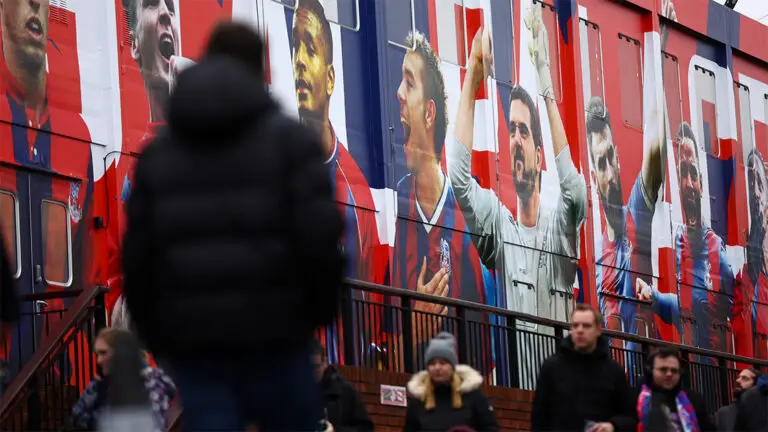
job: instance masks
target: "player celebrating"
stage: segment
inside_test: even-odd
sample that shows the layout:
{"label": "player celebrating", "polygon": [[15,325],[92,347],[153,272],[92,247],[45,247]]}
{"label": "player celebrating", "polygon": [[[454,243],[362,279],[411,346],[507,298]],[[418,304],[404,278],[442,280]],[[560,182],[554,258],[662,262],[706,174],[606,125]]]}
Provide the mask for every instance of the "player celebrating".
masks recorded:
{"label": "player celebrating", "polygon": [[[683,213],[684,226],[679,229],[675,238],[676,263],[678,287],[687,287],[691,292],[690,300],[673,293],[662,294],[642,281],[638,279],[638,298],[652,301],[654,311],[667,323],[671,323],[681,328],[681,309],[690,310],[694,318],[692,342],[696,347],[728,352],[728,341],[723,331],[716,331],[725,327],[732,312],[732,299],[734,283],[734,276],[726,254],[725,245],[720,237],[709,227],[704,224],[701,215],[701,202],[702,180],[699,164],[698,149],[692,129],[688,123],[683,122],[680,126],[675,143],[677,155],[677,167]],[[711,361],[702,357],[702,361]]]}
{"label": "player celebrating", "polygon": [[[507,248],[503,254],[508,307],[513,310],[565,321],[569,318],[571,302],[557,304],[551,290],[572,293],[577,266],[569,257],[575,257],[579,246],[578,233],[585,216],[586,206],[586,187],[572,160],[562,120],[555,100],[550,72],[546,31],[541,18],[541,4],[536,4],[529,21],[533,36],[531,51],[532,62],[536,66],[539,88],[544,96],[550,122],[561,192],[555,208],[541,205],[541,176],[544,157],[541,126],[536,105],[526,90],[519,86],[513,87],[510,98],[509,129],[514,182],[520,202],[519,214],[513,215],[499,200],[493,191],[481,188],[471,175],[471,160],[473,141],[475,94],[489,69],[485,64],[491,64],[490,53],[485,52],[480,30],[475,37],[457,111],[455,130],[456,140],[450,147],[449,172],[457,201],[472,232],[479,235],[473,238],[483,262],[490,269],[498,268],[497,258],[502,255],[502,244],[525,246]],[[535,289],[516,289],[513,280],[530,284]]]}
{"label": "player celebrating", "polygon": [[[408,35],[406,46],[410,47],[403,60],[401,81],[397,91],[400,108],[400,117],[405,133],[405,156],[409,173],[399,181],[395,247],[394,282],[396,286],[442,296],[448,296],[485,304],[486,297],[479,257],[472,243],[463,217],[457,205],[452,187],[440,164],[448,124],[445,85],[438,56],[423,34],[417,32]],[[413,310],[439,315],[447,314],[447,308],[432,303],[415,302]],[[421,343],[433,337],[439,326],[439,320],[431,319],[431,333],[417,332],[414,339]],[[431,275],[428,283],[424,284],[425,274]],[[481,320],[478,316],[469,319]]]}
{"label": "player celebrating", "polygon": [[[587,124],[588,141],[598,192],[607,223],[602,234],[602,241],[597,254],[596,279],[600,296],[599,301],[601,313],[609,325],[616,322],[606,318],[620,316],[625,328],[611,328],[637,335],[637,323],[639,317],[653,329],[653,311],[636,300],[636,280],[643,280],[646,284],[651,283],[652,268],[651,257],[652,223],[658,193],[664,177],[665,143],[664,122],[656,109],[652,110],[645,136],[650,142],[645,151],[642,168],[635,181],[627,205],[623,200],[618,149],[614,143],[610,116],[601,97],[593,97],[587,106]],[[624,347],[631,350],[640,349],[635,342],[625,342]]]}

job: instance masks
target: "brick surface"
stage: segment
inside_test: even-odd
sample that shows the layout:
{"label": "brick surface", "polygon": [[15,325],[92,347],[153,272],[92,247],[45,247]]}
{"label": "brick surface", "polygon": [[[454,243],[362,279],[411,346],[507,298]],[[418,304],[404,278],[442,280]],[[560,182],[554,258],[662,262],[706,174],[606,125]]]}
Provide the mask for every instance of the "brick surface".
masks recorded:
{"label": "brick surface", "polygon": [[[409,379],[411,374],[380,371],[374,369],[354,367],[337,366],[338,371],[357,388],[375,425],[375,431],[388,432],[401,431],[405,420],[406,408],[381,405],[379,392],[380,384],[400,386],[405,386]],[[497,420],[502,431],[530,431],[530,415],[533,392],[523,390],[492,386],[484,386],[482,390],[493,406],[496,413]]]}

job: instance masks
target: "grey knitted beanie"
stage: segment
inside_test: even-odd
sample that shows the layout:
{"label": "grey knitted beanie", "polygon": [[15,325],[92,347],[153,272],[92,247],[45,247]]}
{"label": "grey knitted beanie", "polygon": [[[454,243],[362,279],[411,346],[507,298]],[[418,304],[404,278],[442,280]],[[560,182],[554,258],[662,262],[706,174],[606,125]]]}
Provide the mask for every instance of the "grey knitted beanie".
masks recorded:
{"label": "grey knitted beanie", "polygon": [[445,332],[441,332],[429,342],[425,355],[425,359],[427,364],[437,357],[445,360],[455,367],[458,361],[455,346],[455,338],[451,333]]}

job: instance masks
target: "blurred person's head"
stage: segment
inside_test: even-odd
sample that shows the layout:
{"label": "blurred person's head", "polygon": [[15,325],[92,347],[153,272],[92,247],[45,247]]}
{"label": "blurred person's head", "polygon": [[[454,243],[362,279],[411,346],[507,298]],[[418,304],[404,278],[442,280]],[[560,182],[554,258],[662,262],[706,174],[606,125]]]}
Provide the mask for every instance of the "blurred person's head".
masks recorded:
{"label": "blurred person's head", "polygon": [[[115,349],[115,345],[122,337],[126,338],[133,337],[130,331],[120,328],[111,327],[102,329],[97,336],[94,345],[94,352],[96,356],[96,361],[103,375],[109,376],[111,372],[111,364]],[[146,353],[142,352],[141,355],[146,361]]]}
{"label": "blurred person's head", "polygon": [[580,352],[587,353],[594,351],[602,331],[602,319],[601,314],[590,305],[580,303],[575,306],[571,316],[571,322],[570,337],[575,350]]}
{"label": "blurred person's head", "polygon": [[214,29],[209,38],[205,53],[206,56],[227,56],[238,60],[245,64],[254,75],[260,79],[264,79],[265,67],[265,47],[263,37],[251,26],[244,23],[226,21],[218,24]]}
{"label": "blurred person's head", "polygon": [[328,366],[327,356],[326,349],[323,345],[318,339],[314,339],[313,344],[312,356],[311,360],[314,367],[315,377],[318,382],[321,381]]}
{"label": "blurred person's head", "polygon": [[521,86],[514,86],[510,94],[509,107],[509,122],[508,127],[510,142],[510,155],[512,163],[512,173],[516,191],[521,201],[525,203],[529,202],[532,196],[540,191],[541,174],[544,160],[542,131],[538,111],[531,95]]}
{"label": "blurred person's head", "polygon": [[757,379],[760,375],[760,374],[756,369],[752,368],[748,368],[740,371],[736,379],[735,393],[740,393],[749,389],[755,386]]}
{"label": "blurred person's head", "polygon": [[663,347],[659,349],[649,357],[649,361],[652,372],[652,382],[655,387],[664,390],[673,390],[679,387],[682,371],[681,362],[678,353],[675,349]]}
{"label": "blurred person's head", "polygon": [[417,32],[408,34],[406,44],[409,48],[404,58],[401,71],[401,81],[397,91],[397,96],[400,106],[400,120],[404,129],[405,139],[404,151],[408,170],[412,173],[418,172],[420,167],[425,167],[440,161],[446,135],[448,122],[446,102],[447,98],[443,74],[440,69],[440,59],[426,38],[422,33]]}
{"label": "blurred person's head", "polygon": [[[44,79],[46,67],[46,46],[48,38],[50,7],[50,0],[0,0],[0,24],[2,28],[2,48],[4,60],[8,69],[21,86],[34,87],[39,81]],[[31,88],[24,88],[26,92]]]}
{"label": "blurred person's head", "polygon": [[168,94],[171,76],[170,61],[172,56],[180,55],[180,37],[176,22],[176,10],[174,0],[121,0],[130,33],[131,49],[131,56],[138,66],[147,89],[154,94]]}
{"label": "blurred person's head", "polygon": [[427,371],[432,382],[436,384],[447,384],[451,383],[457,361],[456,346],[454,336],[447,332],[442,332],[429,342],[425,355],[425,360],[427,364]]}
{"label": "blurred person's head", "polygon": [[597,186],[606,220],[610,227],[617,232],[623,232],[624,226],[624,217],[622,187],[620,176],[620,167],[618,153],[613,137],[610,115],[602,98],[595,96],[590,99],[587,108],[587,117],[586,124],[589,150],[594,170],[594,179]]}
{"label": "blurred person's head", "polygon": [[323,5],[317,0],[299,0],[296,6],[292,31],[292,39],[293,75],[300,119],[323,123],[328,121],[330,99],[335,87],[335,76],[332,34],[330,24],[326,17]]}

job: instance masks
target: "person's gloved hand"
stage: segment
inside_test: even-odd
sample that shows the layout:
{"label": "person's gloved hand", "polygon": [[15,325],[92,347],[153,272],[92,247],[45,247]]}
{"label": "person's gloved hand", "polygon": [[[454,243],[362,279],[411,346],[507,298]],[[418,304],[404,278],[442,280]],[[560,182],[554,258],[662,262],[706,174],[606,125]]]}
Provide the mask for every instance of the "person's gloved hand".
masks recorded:
{"label": "person's gloved hand", "polygon": [[547,98],[554,98],[554,92],[550,69],[549,44],[547,30],[542,18],[542,4],[537,2],[529,9],[524,21],[526,26],[531,32],[531,39],[528,45],[530,59],[536,70],[538,86],[540,94]]}

